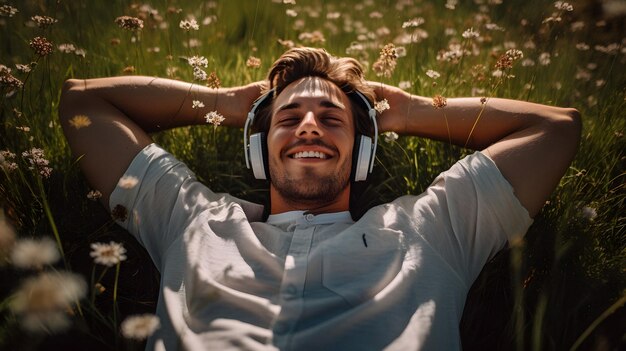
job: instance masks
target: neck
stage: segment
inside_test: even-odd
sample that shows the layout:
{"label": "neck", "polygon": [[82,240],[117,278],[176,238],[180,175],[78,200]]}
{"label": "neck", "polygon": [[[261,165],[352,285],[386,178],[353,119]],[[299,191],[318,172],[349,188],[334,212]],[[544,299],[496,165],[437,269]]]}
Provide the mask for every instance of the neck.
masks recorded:
{"label": "neck", "polygon": [[278,214],[290,211],[307,211],[315,214],[340,212],[349,210],[350,190],[350,184],[333,200],[329,202],[313,201],[303,201],[284,198],[276,189],[273,185],[270,185],[270,215]]}

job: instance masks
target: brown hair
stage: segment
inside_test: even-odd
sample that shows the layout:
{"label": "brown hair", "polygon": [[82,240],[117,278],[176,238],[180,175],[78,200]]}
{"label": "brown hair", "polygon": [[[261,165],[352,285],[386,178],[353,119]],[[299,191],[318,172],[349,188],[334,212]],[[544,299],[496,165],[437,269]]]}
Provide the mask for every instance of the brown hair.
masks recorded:
{"label": "brown hair", "polygon": [[[323,49],[304,47],[289,49],[279,59],[275,61],[268,74],[267,80],[270,89],[274,89],[274,95],[271,102],[290,84],[302,78],[311,76],[320,77],[333,83],[346,93],[351,102],[351,109],[357,134],[373,136],[373,127],[363,103],[355,94],[351,94],[356,90],[360,92],[369,100],[371,105],[374,100],[374,92],[366,83],[363,77],[363,69],[359,62],[353,58],[343,57],[334,57]],[[253,132],[263,131],[268,132],[271,119],[272,104],[267,104],[258,110],[252,126]]]}

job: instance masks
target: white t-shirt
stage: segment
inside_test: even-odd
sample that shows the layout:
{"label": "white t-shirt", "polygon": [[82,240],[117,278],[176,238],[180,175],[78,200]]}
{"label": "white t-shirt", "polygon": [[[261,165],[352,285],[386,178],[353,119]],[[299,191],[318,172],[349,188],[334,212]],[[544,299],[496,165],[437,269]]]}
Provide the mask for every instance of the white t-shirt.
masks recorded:
{"label": "white t-shirt", "polygon": [[313,215],[298,211],[273,215],[265,222],[260,222],[262,207],[225,194],[217,194],[198,181],[185,165],[153,143],[135,157],[125,174],[139,179],[138,184],[130,189],[117,187],[110,197],[110,208],[121,205],[128,210],[128,218],[120,223],[146,248],[161,274],[160,294],[156,311],[162,326],[148,341],[148,349],[165,350],[421,350],[460,350],[459,324],[468,290],[486,262],[512,238],[525,234],[532,221],[491,159],[480,152],[468,156],[437,177],[427,191],[418,196],[403,196],[389,203],[372,208],[355,223],[347,212]]}

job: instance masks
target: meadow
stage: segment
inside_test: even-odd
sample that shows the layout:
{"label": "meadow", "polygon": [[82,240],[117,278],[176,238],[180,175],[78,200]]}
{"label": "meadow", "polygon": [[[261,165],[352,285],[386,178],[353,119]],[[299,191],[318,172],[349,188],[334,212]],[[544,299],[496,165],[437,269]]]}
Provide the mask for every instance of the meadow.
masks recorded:
{"label": "meadow", "polygon": [[[263,79],[271,63],[290,46],[320,46],[336,56],[354,56],[365,66],[368,79],[395,85],[417,95],[504,97],[578,109],[583,117],[583,133],[577,156],[523,241],[514,243],[489,262],[471,289],[461,323],[463,348],[469,350],[616,350],[626,345],[626,191],[626,127],[626,3],[615,0],[582,0],[563,2],[520,0],[427,1],[423,0],[263,0],[199,1],[183,0],[125,1],[1,0],[0,13],[0,350],[88,349],[143,349],[142,329],[130,330],[129,317],[153,313],[158,293],[159,276],[146,252],[131,236],[116,225],[80,172],[77,155],[71,155],[59,123],[57,110],[63,81],[69,78],[88,78],[118,75],[141,75],[167,77],[212,86],[235,86]],[[159,132],[152,137],[194,170],[214,190],[261,202],[267,197],[267,185],[252,178],[243,161],[242,130],[210,125]],[[445,143],[405,136],[381,135],[373,179],[359,202],[368,206],[390,200],[400,195],[421,193],[440,172],[471,151]],[[393,43],[397,57],[395,70],[382,74],[374,68],[382,47]],[[116,242],[117,261],[97,260],[104,247],[92,244]],[[189,57],[206,57],[205,78],[190,66]],[[507,49],[521,51],[509,66],[496,65]]]}

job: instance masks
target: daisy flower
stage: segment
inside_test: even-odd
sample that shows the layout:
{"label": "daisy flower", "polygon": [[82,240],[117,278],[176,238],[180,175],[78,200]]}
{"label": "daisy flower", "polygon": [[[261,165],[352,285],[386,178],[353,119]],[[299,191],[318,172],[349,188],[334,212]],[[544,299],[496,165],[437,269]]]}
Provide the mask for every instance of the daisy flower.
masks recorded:
{"label": "daisy flower", "polygon": [[111,267],[116,265],[123,261],[127,258],[125,254],[126,250],[121,243],[111,241],[109,244],[105,243],[97,242],[91,244],[91,250],[90,255],[94,260],[95,263]]}
{"label": "daisy flower", "polygon": [[91,123],[91,121],[89,117],[85,115],[76,115],[69,120],[69,124],[73,127],[77,129],[82,129],[80,128],[88,127]]}

